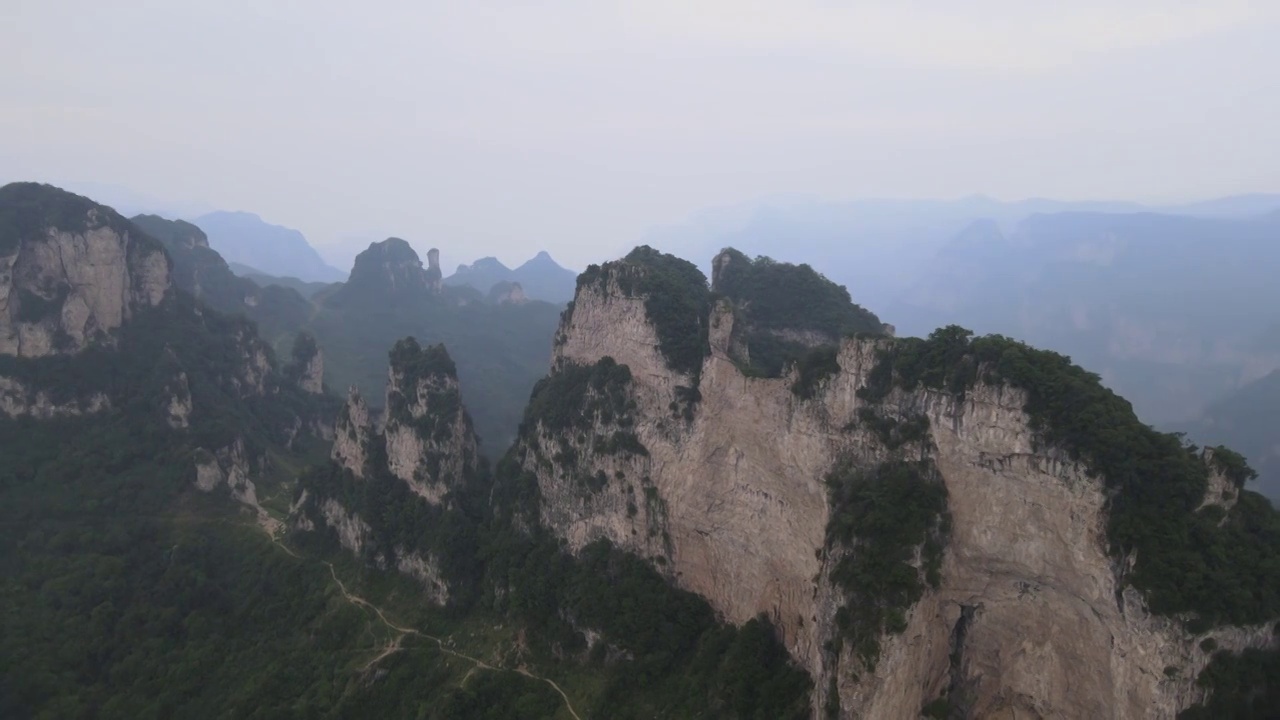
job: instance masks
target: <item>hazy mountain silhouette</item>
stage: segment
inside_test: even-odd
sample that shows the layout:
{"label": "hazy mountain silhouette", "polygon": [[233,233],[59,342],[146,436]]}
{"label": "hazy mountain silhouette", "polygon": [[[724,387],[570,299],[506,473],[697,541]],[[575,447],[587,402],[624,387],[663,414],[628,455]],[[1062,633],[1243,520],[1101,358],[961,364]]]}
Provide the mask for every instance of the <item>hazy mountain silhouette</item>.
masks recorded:
{"label": "hazy mountain silhouette", "polygon": [[250,266],[266,274],[285,277],[296,277],[305,281],[331,282],[344,280],[347,274],[326,264],[320,256],[299,231],[281,226],[269,224],[253,213],[217,211],[198,217],[191,221],[208,235],[210,246],[228,261]]}
{"label": "hazy mountain silhouette", "polygon": [[456,273],[444,279],[445,285],[456,286],[467,285],[487,294],[497,283],[519,283],[528,298],[556,303],[564,303],[572,299],[575,291],[577,274],[561,266],[546,251],[542,251],[515,269],[508,268],[495,257],[482,258],[469,265],[459,265]]}

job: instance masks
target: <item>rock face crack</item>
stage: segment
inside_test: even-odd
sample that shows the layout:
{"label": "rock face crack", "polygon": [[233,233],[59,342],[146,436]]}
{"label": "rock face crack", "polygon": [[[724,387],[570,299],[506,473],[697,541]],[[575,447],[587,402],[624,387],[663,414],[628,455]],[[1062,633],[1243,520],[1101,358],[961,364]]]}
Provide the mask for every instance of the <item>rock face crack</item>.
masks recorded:
{"label": "rock face crack", "polygon": [[970,605],[960,605],[960,615],[953,628],[950,639],[949,666],[949,682],[944,694],[949,710],[947,717],[957,720],[969,717],[969,712],[972,701],[970,697],[971,689],[966,681],[964,663],[965,642],[978,607]]}

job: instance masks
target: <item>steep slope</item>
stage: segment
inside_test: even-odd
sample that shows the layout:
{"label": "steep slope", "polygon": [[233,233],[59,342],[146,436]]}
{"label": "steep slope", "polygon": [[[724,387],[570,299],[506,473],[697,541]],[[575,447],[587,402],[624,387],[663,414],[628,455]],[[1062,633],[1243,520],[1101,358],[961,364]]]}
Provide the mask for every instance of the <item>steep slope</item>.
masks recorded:
{"label": "steep slope", "polygon": [[210,248],[206,235],[199,227],[180,220],[172,221],[152,215],[142,215],[132,218],[133,224],[151,236],[160,240],[173,263],[172,272],[175,285],[190,294],[199,301],[223,313],[242,315],[254,321],[263,335],[275,345],[291,341],[296,331],[312,314],[312,306],[296,290],[281,286],[260,286],[253,281],[237,276],[218,252]]}
{"label": "steep slope", "polygon": [[208,235],[211,247],[229,262],[242,263],[274,276],[297,277],[305,281],[334,282],[346,280],[345,273],[327,265],[299,231],[267,223],[254,213],[218,211],[199,216],[190,221]]}
{"label": "steep slope", "polygon": [[461,401],[455,365],[442,345],[423,348],[412,338],[405,338],[391,350],[386,392],[386,415],[378,428],[358,392],[353,389],[336,425],[331,465],[301,478],[297,499],[291,510],[301,531],[326,530],[344,549],[382,569],[395,568],[422,583],[425,600],[440,605],[470,597],[477,585],[474,526],[479,520],[472,496],[483,494],[476,435]]}
{"label": "steep slope", "polygon": [[1280,520],[1259,496],[1240,490],[1251,471],[1225,448],[1202,454],[1138,423],[1129,405],[1063,358],[999,338],[974,339],[952,327],[925,340],[844,337],[829,358],[793,364],[778,378],[751,377],[740,370],[737,323],[751,319],[729,299],[713,300],[700,273],[688,263],[642,248],[618,262],[587,270],[557,336],[552,375],[536,389],[507,473],[497,481],[527,488],[532,524],[542,525],[578,553],[603,540],[646,559],[673,582],[701,596],[733,623],[767,614],[790,652],[816,680],[814,707],[829,717],[915,718],[924,710],[962,717],[1170,717],[1207,697],[1196,679],[1218,651],[1276,647],[1280,600]]}
{"label": "steep slope", "polygon": [[[84,347],[35,358],[0,353],[0,387],[22,389],[0,408],[0,598],[0,717],[419,717],[429,720],[484,717],[544,719],[685,717],[798,719],[807,714],[808,678],[790,662],[762,619],[739,628],[724,626],[704,600],[673,588],[637,559],[600,545],[575,561],[544,534],[533,538],[507,523],[507,500],[490,505],[494,490],[461,401],[456,370],[446,350],[405,339],[391,349],[384,417],[373,415],[356,396],[341,411],[321,394],[324,361],[313,338],[301,333],[287,362],[279,364],[248,320],[218,313],[165,281],[154,306],[136,300],[119,326],[87,335]],[[41,276],[95,278],[133,288],[151,265],[129,266],[127,247],[138,231],[107,209],[47,187],[22,204],[43,219],[68,206],[76,212],[16,237],[12,250]],[[33,263],[45,239],[95,232],[98,220],[116,227],[117,267],[94,269]],[[84,283],[76,291],[100,298],[103,288]]]}
{"label": "steep slope", "polygon": [[142,233],[109,208],[100,207],[85,198],[36,183],[14,183],[0,188],[0,353],[22,357],[36,357],[77,352],[104,338],[142,310],[161,304],[170,289],[170,264],[158,241]]}
{"label": "steep slope", "polygon": [[400,339],[410,335],[425,345],[445,343],[457,362],[461,386],[483,443],[482,450],[492,457],[500,454],[514,437],[528,392],[549,367],[552,336],[561,310],[543,301],[489,303],[471,287],[446,287],[439,282],[437,252],[431,250],[427,268],[407,242],[394,238],[374,244],[357,258],[349,281],[315,296],[318,311],[304,326],[326,351],[326,367],[332,387],[356,386],[375,408],[381,405],[385,383],[385,351]]}
{"label": "steep slope", "polygon": [[[98,324],[74,343],[64,343],[51,355],[34,356],[29,345],[0,352],[0,383],[10,391],[0,421],[0,595],[6,599],[0,646],[5,668],[0,684],[0,714],[6,717],[75,716],[116,717],[168,716],[203,717],[298,711],[300,696],[333,691],[324,678],[351,664],[352,651],[370,647],[359,608],[331,607],[327,572],[296,563],[272,545],[268,536],[284,509],[275,493],[290,471],[318,450],[335,407],[319,397],[279,373],[271,351],[244,319],[223,316],[173,286],[161,245],[108,208],[48,186],[25,186],[0,190],[0,217],[22,221],[4,241],[18,271],[4,274],[0,291],[19,299],[31,278],[71,287],[52,326],[67,333],[68,306],[85,300]],[[262,683],[281,666],[290,666],[293,679]],[[333,645],[317,646],[314,637],[326,637]],[[304,714],[319,703],[302,700]]]}

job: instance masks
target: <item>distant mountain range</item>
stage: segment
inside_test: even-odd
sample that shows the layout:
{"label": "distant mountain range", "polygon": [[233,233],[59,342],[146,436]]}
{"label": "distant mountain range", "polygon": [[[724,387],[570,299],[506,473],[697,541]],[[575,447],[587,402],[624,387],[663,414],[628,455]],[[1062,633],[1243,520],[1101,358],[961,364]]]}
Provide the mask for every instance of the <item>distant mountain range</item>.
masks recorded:
{"label": "distant mountain range", "polygon": [[[847,287],[855,301],[885,317],[889,322],[899,322],[887,309],[922,279],[922,268],[944,246],[978,220],[988,220],[1006,234],[1031,215],[1069,212],[1122,213],[1157,212],[1161,214],[1223,218],[1261,215],[1280,208],[1280,194],[1251,194],[1181,204],[1151,205],[1120,201],[1062,201],[1040,198],[1006,202],[978,194],[954,200],[918,200],[874,199],[834,202],[806,196],[785,196],[703,210],[682,223],[652,228],[642,239],[645,244],[686,257],[710,258],[722,248],[732,246],[750,256],[785,253],[786,260],[824,268],[827,277]],[[900,326],[900,330],[916,335],[933,329]],[[702,269],[709,274],[712,268],[704,262]]]}
{"label": "distant mountain range", "polygon": [[339,282],[346,279],[346,273],[327,264],[299,231],[265,222],[255,213],[218,211],[199,216],[191,221],[207,234],[210,246],[229,262],[248,266],[264,274],[281,277],[291,277],[310,282]]}
{"label": "distant mountain range", "polygon": [[1269,497],[1273,503],[1280,503],[1280,422],[1280,369],[1242,387],[1209,405],[1202,415],[1193,421],[1174,425],[1169,429],[1188,433],[1194,441],[1205,445],[1228,444],[1233,449],[1245,455],[1251,465],[1260,475],[1253,489]]}
{"label": "distant mountain range", "polygon": [[447,286],[469,286],[488,294],[498,283],[518,283],[528,298],[555,303],[565,303],[573,298],[576,286],[577,273],[563,267],[554,261],[548,252],[542,250],[534,257],[513,270],[507,267],[496,258],[492,257],[481,258],[470,265],[459,265],[455,273],[443,280]]}

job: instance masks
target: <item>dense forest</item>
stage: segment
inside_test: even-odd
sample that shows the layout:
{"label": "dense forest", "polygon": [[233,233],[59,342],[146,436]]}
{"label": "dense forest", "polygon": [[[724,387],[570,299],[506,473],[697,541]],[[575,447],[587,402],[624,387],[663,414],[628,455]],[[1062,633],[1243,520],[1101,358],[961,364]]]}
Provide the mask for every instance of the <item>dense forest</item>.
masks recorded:
{"label": "dense forest", "polygon": [[796,386],[800,395],[808,395],[810,381],[816,372],[832,369],[833,350],[842,338],[855,334],[882,334],[885,327],[873,313],[852,302],[847,289],[829,280],[806,264],[795,265],[776,261],[766,256],[749,259],[739,251],[727,247],[716,257],[713,290],[733,302],[735,314],[735,336],[745,348],[745,357],[739,357],[741,369],[749,374],[777,378],[789,364],[800,362],[803,381]]}

